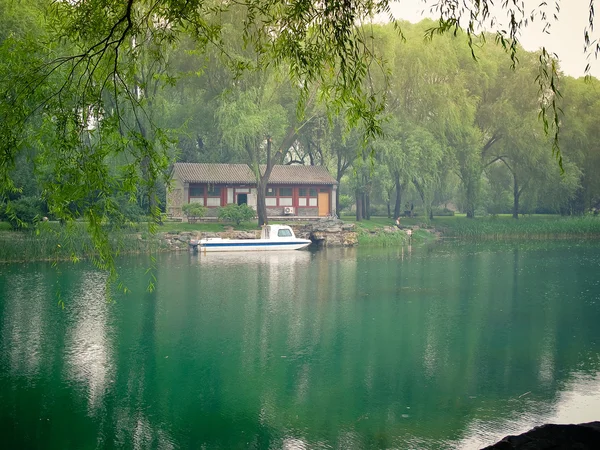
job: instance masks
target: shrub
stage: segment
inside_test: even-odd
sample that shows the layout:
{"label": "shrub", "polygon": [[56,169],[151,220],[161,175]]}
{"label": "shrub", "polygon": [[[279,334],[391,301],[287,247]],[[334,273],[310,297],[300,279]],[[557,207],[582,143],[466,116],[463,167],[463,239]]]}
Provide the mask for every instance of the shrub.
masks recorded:
{"label": "shrub", "polygon": [[250,207],[246,204],[239,205],[233,204],[232,204],[219,208],[218,216],[219,220],[233,222],[237,225],[240,225],[241,222],[246,222],[252,220],[256,215],[255,210]]}
{"label": "shrub", "polygon": [[202,217],[206,214],[207,208],[197,203],[189,203],[182,206],[182,210],[185,216],[189,218],[190,217],[198,217],[198,218]]}
{"label": "shrub", "polygon": [[2,215],[11,225],[13,229],[15,229],[32,224],[40,220],[46,213],[43,206],[43,202],[38,197],[23,197],[12,201],[3,208]]}
{"label": "shrub", "polygon": [[143,210],[136,201],[132,201],[125,195],[118,195],[120,196],[112,197],[106,201],[105,208],[107,208],[106,213],[111,227],[118,228],[126,225],[130,226],[141,221],[145,218]]}
{"label": "shrub", "polygon": [[370,215],[373,216],[387,217],[388,215],[387,205],[373,205],[373,203],[370,207]]}
{"label": "shrub", "polygon": [[354,203],[354,201],[352,197],[348,195],[340,195],[339,198],[339,207],[340,211],[338,211],[338,215],[342,211],[350,211]]}
{"label": "shrub", "polygon": [[454,216],[454,211],[446,208],[436,207],[432,207],[432,212],[434,216]]}

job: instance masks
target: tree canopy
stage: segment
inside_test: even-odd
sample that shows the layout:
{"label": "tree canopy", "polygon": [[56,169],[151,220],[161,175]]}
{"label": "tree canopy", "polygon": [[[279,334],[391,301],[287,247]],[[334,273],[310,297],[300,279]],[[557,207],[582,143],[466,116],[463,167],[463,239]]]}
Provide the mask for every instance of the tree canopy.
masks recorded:
{"label": "tree canopy", "polygon": [[[506,28],[493,34],[479,34],[483,26],[496,23],[490,1],[439,0],[432,9],[440,19],[415,26],[394,20],[390,0],[323,1],[246,0],[231,2],[196,0],[96,0],[63,2],[40,0],[25,3],[0,0],[0,198],[6,215],[18,219],[13,202],[25,194],[41,198],[51,216],[66,222],[85,217],[99,250],[98,264],[112,270],[114,250],[102,225],[108,217],[119,217],[123,198],[142,205],[158,223],[171,162],[176,158],[200,161],[243,160],[253,167],[289,161],[290,149],[335,168],[340,180],[353,164],[356,175],[367,160],[351,155],[369,149],[375,152],[389,170],[398,212],[402,189],[413,187],[429,210],[438,193],[460,183],[467,212],[472,216],[483,192],[481,182],[501,162],[512,175],[518,193],[525,192],[521,172],[529,167],[539,167],[539,160],[522,159],[521,154],[539,153],[519,131],[528,132],[520,117],[540,115],[547,131],[554,125],[557,142],[560,106],[557,59],[543,48],[535,57],[519,49],[519,32],[533,21],[549,24],[559,12],[560,1],[526,11],[519,0],[505,1],[500,10],[510,18]],[[593,121],[576,124],[565,118],[565,141],[592,146]],[[585,171],[569,189],[584,189],[587,205],[593,204],[598,186]],[[562,148],[562,155],[578,166],[597,159],[585,149],[571,154]],[[584,43],[592,53],[597,47],[591,36],[594,18],[592,1]],[[371,188],[370,173],[356,181],[355,192],[367,195]],[[581,102],[581,86],[575,81],[564,84]],[[375,25],[375,17],[388,17],[389,26]],[[257,173],[257,181],[266,185],[269,173]],[[501,45],[478,47],[486,40],[495,40]],[[433,37],[433,46],[423,43],[423,36]],[[565,108],[575,110],[575,104],[565,100]],[[21,181],[35,178],[35,188]]]}

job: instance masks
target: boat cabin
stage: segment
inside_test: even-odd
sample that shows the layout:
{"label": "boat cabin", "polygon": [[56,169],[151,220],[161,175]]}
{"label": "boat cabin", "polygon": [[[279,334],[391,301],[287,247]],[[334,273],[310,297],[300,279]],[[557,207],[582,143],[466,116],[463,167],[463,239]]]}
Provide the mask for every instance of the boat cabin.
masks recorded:
{"label": "boat cabin", "polygon": [[261,239],[277,240],[295,238],[295,235],[291,227],[283,225],[267,225],[262,228],[261,234]]}

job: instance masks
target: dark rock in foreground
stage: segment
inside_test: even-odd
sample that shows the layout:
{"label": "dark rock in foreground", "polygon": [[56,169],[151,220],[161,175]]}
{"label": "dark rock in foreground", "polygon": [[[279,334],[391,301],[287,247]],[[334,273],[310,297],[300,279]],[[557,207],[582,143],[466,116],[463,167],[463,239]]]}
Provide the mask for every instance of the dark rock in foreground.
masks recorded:
{"label": "dark rock in foreground", "polygon": [[534,428],[527,432],[517,436],[508,436],[497,443],[482,450],[564,450],[570,449],[579,450],[593,450],[600,449],[600,422],[596,421],[577,425],[563,425],[549,424]]}

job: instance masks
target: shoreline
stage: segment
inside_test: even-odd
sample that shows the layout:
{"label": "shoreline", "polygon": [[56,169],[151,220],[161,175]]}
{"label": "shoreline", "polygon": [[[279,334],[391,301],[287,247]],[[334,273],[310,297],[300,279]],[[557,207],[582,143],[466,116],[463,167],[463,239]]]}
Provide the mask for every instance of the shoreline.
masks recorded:
{"label": "shoreline", "polygon": [[[514,222],[503,218],[437,218],[428,223],[421,223],[416,219],[405,220],[400,229],[393,225],[392,219],[377,217],[369,221],[355,222],[348,220],[325,220],[309,223],[290,223],[298,237],[311,239],[318,248],[335,247],[392,247],[413,244],[421,245],[436,241],[455,242],[509,242],[580,239],[589,240],[600,239],[600,217],[552,218],[524,218]],[[46,232],[37,230],[0,231],[0,263],[54,262],[75,261],[82,259],[92,259],[96,254],[91,239],[83,227],[77,232]],[[251,228],[253,224],[242,224],[237,231],[233,226],[219,224],[223,231],[215,231],[215,225],[199,224],[190,230],[190,224],[166,223],[164,229],[154,234],[139,229],[121,230],[111,233],[111,240],[116,256],[150,254],[188,250],[190,240],[197,240],[206,237],[215,237],[245,239],[258,237],[260,230]]]}

